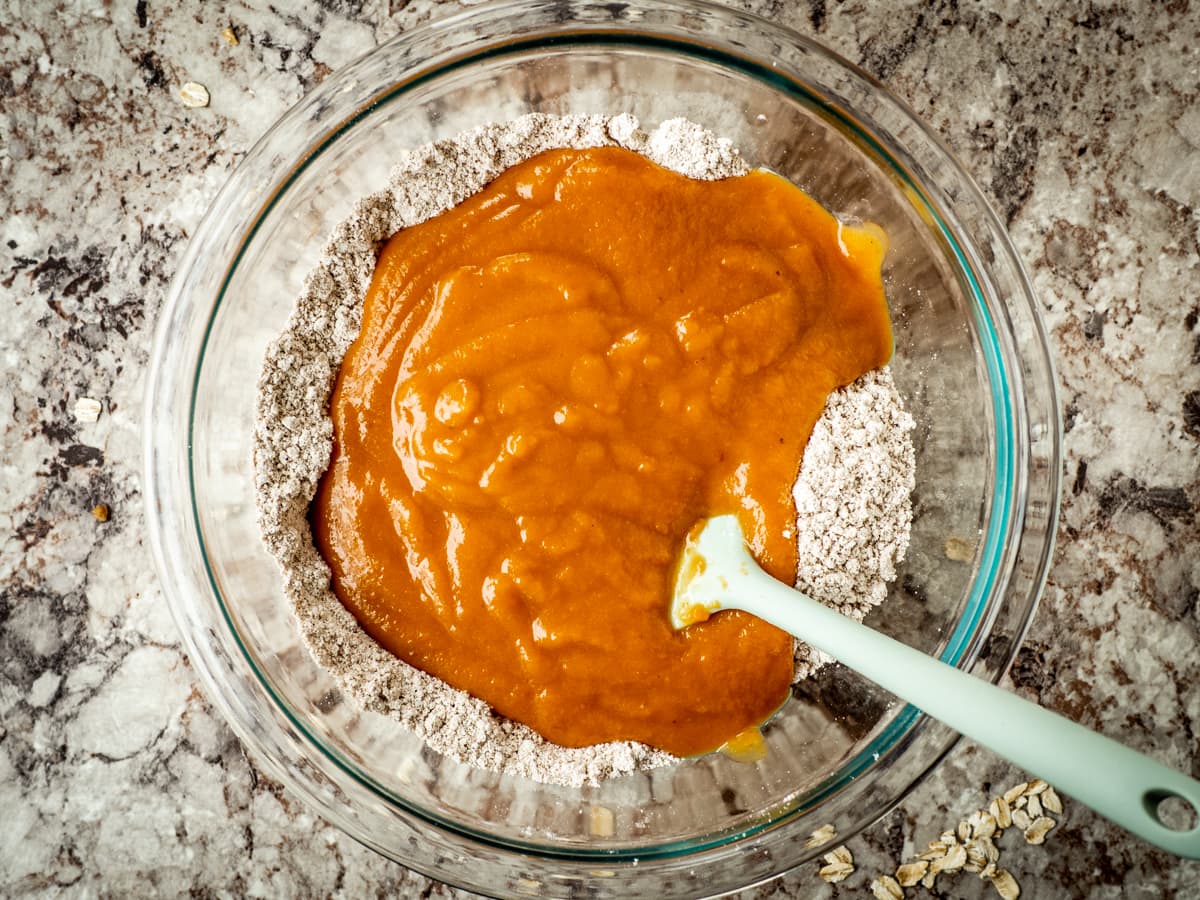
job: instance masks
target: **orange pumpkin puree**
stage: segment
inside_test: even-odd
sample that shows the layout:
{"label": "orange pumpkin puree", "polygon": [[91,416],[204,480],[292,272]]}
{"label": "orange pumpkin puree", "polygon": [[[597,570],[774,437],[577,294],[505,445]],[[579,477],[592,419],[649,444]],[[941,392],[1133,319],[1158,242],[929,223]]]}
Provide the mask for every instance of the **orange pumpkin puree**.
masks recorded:
{"label": "orange pumpkin puree", "polygon": [[796,564],[793,486],[806,441],[829,393],[889,359],[892,343],[880,272],[885,241],[878,229],[843,226],[791,183],[763,171],[715,182],[690,180],[623,149],[549,151],[515,167],[459,206],[390,238],[381,254],[364,306],[361,334],[344,359],[332,398],[335,451],[310,513],[317,541],[332,569],[335,592],[367,631],[395,654],[566,747],[633,739],[683,756],[714,749],[766,719],[786,698],[793,675],[791,637],[742,612],[724,612],[676,634],[667,619],[674,563],[690,528],[706,516],[737,511],[756,557],[775,577],[792,582]]}

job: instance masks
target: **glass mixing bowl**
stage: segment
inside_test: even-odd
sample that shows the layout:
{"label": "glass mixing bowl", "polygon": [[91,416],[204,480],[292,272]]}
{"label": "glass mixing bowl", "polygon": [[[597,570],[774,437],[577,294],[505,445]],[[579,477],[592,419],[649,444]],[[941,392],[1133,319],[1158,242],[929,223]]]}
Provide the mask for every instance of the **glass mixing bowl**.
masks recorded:
{"label": "glass mixing bowl", "polygon": [[328,235],[358,198],[382,187],[396,151],[527,112],[635,114],[646,127],[683,115],[733,140],[749,163],[785,175],[841,218],[877,221],[891,236],[884,274],[896,331],[895,378],[916,422],[917,480],[912,548],[889,598],[869,624],[985,679],[997,680],[1009,664],[1034,611],[1050,558],[1060,486],[1060,426],[1050,356],[1027,279],[1004,231],[971,179],[911,112],[870,77],[802,36],[731,9],[686,2],[635,4],[527,0],[478,9],[400,36],[329,78],[270,129],[225,185],[183,257],[159,323],[146,399],[145,486],[152,542],[164,588],[199,679],[262,768],[359,841],[423,873],[481,892],[503,895],[671,896],[719,893],[768,879],[819,854],[805,840],[816,827],[832,823],[843,840],[888,812],[951,747],[956,734],[838,665],[803,684],[766,729],[766,759],[749,765],[716,753],[581,789],[546,785],[475,769],[433,752],[397,724],[351,707],[304,645],[256,526],[251,449],[256,381],[267,344],[278,334]]}

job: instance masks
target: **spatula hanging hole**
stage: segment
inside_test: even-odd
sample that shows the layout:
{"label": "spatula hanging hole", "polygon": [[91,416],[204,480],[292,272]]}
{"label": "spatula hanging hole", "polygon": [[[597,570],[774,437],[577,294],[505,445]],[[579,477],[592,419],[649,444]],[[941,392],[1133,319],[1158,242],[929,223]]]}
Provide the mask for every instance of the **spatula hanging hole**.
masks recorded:
{"label": "spatula hanging hole", "polygon": [[1193,803],[1183,796],[1163,791],[1150,791],[1145,797],[1147,809],[1159,823],[1170,830],[1182,832],[1194,830],[1200,822],[1200,814]]}

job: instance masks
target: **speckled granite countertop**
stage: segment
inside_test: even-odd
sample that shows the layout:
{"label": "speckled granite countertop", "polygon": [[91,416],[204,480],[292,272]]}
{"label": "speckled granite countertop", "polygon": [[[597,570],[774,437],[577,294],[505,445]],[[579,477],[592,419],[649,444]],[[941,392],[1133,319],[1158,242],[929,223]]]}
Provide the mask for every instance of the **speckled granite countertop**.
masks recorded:
{"label": "speckled granite countertop", "polygon": [[[0,894],[7,896],[177,895],[215,896],[448,895],[456,893],[371,853],[315,817],[257,771],[198,690],[152,571],[139,498],[139,407],[152,324],[186,240],[219,186],[266,125],[327,74],[390,36],[458,5],[419,0],[308,0],[283,13],[268,4],[85,1],[0,8],[0,838]],[[885,81],[946,137],[1006,217],[1044,305],[1059,365],[1066,430],[1066,485],[1058,552],[1040,614],[1012,672],[1010,688],[1200,776],[1200,13],[1180,0],[1129,13],[1085,3],[901,3],[747,0],[742,5],[815,36]],[[1004,854],[1027,898],[1200,896],[1200,866],[1152,850],[1070,803],[1045,847],[1019,847]],[[900,808],[850,843],[861,871],[836,887],[824,885],[811,865],[749,896],[863,896],[868,882],[983,802],[986,790],[1024,780],[1023,774],[967,741]],[[995,896],[982,881],[963,875],[939,882],[938,896]],[[186,110],[175,93],[189,79],[209,86],[212,106]],[[71,410],[83,395],[103,401],[98,422],[77,423]],[[236,47],[220,36],[227,24],[237,31]],[[91,512],[100,503],[112,511],[104,523]]]}

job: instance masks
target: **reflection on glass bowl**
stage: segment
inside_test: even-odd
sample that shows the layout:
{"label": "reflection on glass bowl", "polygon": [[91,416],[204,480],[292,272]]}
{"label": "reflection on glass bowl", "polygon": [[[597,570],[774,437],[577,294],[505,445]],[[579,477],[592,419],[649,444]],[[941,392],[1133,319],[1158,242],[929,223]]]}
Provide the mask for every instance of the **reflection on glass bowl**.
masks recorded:
{"label": "reflection on glass bowl", "polygon": [[581,789],[546,785],[472,768],[433,752],[394,722],[353,708],[305,648],[256,525],[251,454],[256,379],[267,344],[278,334],[329,233],[357,199],[383,186],[396,151],[528,112],[634,114],[646,127],[683,115],[733,140],[749,163],[785,175],[841,218],[881,223],[892,240],[884,268],[895,333],[894,377],[916,422],[917,479],[912,547],[887,602],[867,620],[875,627],[992,681],[1001,677],[1032,616],[1051,552],[1060,480],[1060,428],[1049,351],[1026,276],[1003,229],[971,180],[911,112],[866,75],[807,39],[752,16],[700,3],[593,4],[569,0],[523,0],[491,5],[400,36],[330,78],[285,115],[251,151],[219,195],[182,261],[159,325],[146,399],[146,492],[154,550],[168,599],[204,688],[264,769],[361,842],[424,873],[477,891],[505,895],[683,896],[726,891],[765,880],[819,855],[804,839],[827,822],[845,839],[894,806],[951,747],[955,734],[836,664],[795,688],[793,698],[766,728],[767,758],[751,765],[714,754]]}

